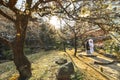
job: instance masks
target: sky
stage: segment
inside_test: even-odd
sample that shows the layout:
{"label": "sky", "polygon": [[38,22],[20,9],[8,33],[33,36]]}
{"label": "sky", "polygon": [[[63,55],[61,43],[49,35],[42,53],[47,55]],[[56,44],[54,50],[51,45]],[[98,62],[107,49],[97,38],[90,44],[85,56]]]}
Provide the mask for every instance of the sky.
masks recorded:
{"label": "sky", "polygon": [[59,29],[65,25],[65,22],[63,20],[59,20],[61,19],[56,16],[52,16],[49,21],[49,23],[55,27],[55,29]]}
{"label": "sky", "polygon": [[16,5],[15,6],[15,7],[24,11],[25,7],[25,6],[22,5],[23,1],[25,2],[25,0],[18,0]]}
{"label": "sky", "polygon": [[52,16],[50,19],[50,25],[51,23],[54,27],[55,25],[55,28],[60,28],[60,21],[57,16]]}
{"label": "sky", "polygon": [[[23,11],[25,8],[25,6],[21,4],[26,2],[26,0],[18,0],[16,6],[19,10],[21,8]],[[39,0],[34,0],[31,2],[35,3]],[[33,5],[34,5],[34,4],[33,3]]]}

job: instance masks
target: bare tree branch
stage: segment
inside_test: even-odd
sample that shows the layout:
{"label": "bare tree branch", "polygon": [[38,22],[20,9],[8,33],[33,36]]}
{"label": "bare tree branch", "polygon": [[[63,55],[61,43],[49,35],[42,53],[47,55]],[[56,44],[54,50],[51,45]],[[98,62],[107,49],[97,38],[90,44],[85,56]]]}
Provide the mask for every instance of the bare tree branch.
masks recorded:
{"label": "bare tree branch", "polygon": [[8,6],[11,8],[13,8],[17,2],[19,0],[9,0]]}
{"label": "bare tree branch", "polygon": [[[15,3],[16,5],[17,1],[18,0],[10,0],[8,4],[6,3],[2,0],[0,2],[1,5],[8,8],[14,12],[15,13],[17,13],[19,11],[16,7],[15,9]],[[13,1],[13,3],[11,2]]]}
{"label": "bare tree branch", "polygon": [[101,24],[97,23],[97,25],[105,32],[103,33],[108,33],[105,29]]}
{"label": "bare tree branch", "polygon": [[32,0],[28,0],[26,1],[27,5],[27,8],[31,9],[29,8],[31,8]]}
{"label": "bare tree branch", "polygon": [[54,1],[58,1],[56,0],[43,0],[42,3],[48,3]]}
{"label": "bare tree branch", "polygon": [[62,4],[61,5],[60,1],[57,1],[62,9],[65,11],[68,16],[74,19],[75,18],[71,15],[69,14],[71,13],[67,12],[66,8],[64,8]]}
{"label": "bare tree branch", "polygon": [[32,10],[36,10],[41,3],[48,3],[54,1],[56,2],[58,0],[44,0],[46,1],[42,0],[39,0],[39,2],[38,0],[32,8]]}
{"label": "bare tree branch", "polygon": [[0,14],[6,18],[12,21],[13,22],[15,22],[15,19],[12,18],[6,14],[1,10],[0,9]]}
{"label": "bare tree branch", "polygon": [[72,30],[74,32],[76,30],[65,21],[64,22],[66,23],[70,30]]}
{"label": "bare tree branch", "polygon": [[41,17],[42,17],[47,15],[51,13],[52,12],[46,12],[41,14],[39,13],[37,14]]}

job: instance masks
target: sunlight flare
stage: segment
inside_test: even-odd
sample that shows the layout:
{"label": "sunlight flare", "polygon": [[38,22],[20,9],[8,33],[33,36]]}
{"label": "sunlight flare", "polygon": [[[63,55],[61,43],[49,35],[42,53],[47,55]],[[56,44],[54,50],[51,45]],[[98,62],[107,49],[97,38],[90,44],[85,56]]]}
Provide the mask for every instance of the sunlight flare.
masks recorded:
{"label": "sunlight flare", "polygon": [[49,19],[51,20],[49,21],[51,25],[53,25],[56,29],[60,28],[60,21],[58,17],[57,16],[53,16]]}

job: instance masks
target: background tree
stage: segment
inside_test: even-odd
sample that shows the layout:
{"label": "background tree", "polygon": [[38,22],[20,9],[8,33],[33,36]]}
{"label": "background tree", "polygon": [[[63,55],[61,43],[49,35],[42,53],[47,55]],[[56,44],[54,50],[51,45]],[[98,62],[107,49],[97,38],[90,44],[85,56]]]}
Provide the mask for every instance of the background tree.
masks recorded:
{"label": "background tree", "polygon": [[[78,21],[73,23],[74,25],[75,26],[71,26],[69,23],[69,22],[70,21],[66,22],[68,29],[68,31],[67,32],[71,35],[69,36],[72,40],[73,39],[74,52],[74,56],[76,56],[77,50],[78,45],[80,47],[84,46],[82,45],[84,42],[85,34],[93,30],[99,29],[91,25],[93,24],[89,23],[88,23],[84,21]],[[67,36],[66,35],[66,37],[67,37]],[[89,35],[89,37],[90,37],[90,36]]]}
{"label": "background tree", "polygon": [[66,51],[67,45],[70,45],[70,41],[71,37],[69,33],[70,33],[68,27],[66,25],[65,27],[61,27],[57,32],[59,37],[59,42],[62,43],[62,47],[64,51],[65,53]]}

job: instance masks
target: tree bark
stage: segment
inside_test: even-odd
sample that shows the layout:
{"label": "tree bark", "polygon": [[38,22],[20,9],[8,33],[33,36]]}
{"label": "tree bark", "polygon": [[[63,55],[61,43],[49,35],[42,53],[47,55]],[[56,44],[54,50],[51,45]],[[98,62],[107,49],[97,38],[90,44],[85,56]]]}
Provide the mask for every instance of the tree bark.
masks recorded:
{"label": "tree bark", "polygon": [[14,62],[16,66],[16,68],[19,72],[19,76],[20,75],[18,80],[28,80],[31,76],[32,75],[31,70],[31,64],[28,60],[27,58],[21,50],[23,48],[19,46],[15,46],[18,48],[16,49],[15,47],[13,51],[14,53]]}
{"label": "tree bark", "polygon": [[28,22],[28,17],[27,17],[23,15],[17,15],[17,18],[15,19],[17,19],[15,23],[16,29],[17,30],[16,37],[13,43],[13,47],[12,47],[14,55],[14,62],[16,66],[16,68],[19,72],[20,75],[18,80],[28,80],[31,76],[32,75],[31,70],[31,64],[27,58],[24,54],[24,44],[25,40],[26,30]]}

